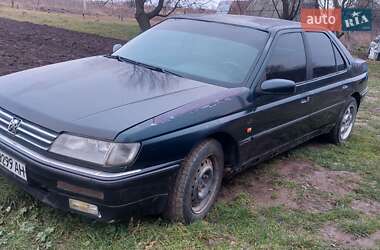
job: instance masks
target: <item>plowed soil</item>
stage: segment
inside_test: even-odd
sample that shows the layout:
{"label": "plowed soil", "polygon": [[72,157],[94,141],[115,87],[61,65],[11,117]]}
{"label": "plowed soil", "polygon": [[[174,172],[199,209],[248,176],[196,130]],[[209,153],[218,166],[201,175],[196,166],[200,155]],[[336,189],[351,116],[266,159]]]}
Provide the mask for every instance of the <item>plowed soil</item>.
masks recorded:
{"label": "plowed soil", "polygon": [[81,58],[89,56],[111,53],[113,44],[126,42],[115,39],[108,38],[51,27],[44,25],[38,25],[26,22],[21,22],[0,18],[0,75],[4,75],[15,72],[31,68],[59,62]]}

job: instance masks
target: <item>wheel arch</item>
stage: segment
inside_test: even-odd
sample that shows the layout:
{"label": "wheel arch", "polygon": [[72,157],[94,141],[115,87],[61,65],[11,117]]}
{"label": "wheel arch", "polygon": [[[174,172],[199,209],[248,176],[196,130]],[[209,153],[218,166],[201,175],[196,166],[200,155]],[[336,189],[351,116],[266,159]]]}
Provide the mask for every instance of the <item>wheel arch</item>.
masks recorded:
{"label": "wheel arch", "polygon": [[357,103],[357,107],[359,108],[359,105],[360,107],[362,97],[361,97],[360,93],[356,92],[351,95],[354,99],[355,99]]}
{"label": "wheel arch", "polygon": [[232,167],[238,166],[239,162],[239,149],[237,141],[229,134],[225,132],[218,132],[208,136],[208,138],[214,139],[218,141],[221,145],[223,149],[225,163],[225,167]]}

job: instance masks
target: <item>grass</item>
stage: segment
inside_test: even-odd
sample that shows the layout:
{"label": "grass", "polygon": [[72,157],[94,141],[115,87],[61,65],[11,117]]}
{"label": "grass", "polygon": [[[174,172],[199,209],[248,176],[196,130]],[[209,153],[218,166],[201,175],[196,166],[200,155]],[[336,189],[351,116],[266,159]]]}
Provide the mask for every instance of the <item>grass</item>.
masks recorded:
{"label": "grass", "polygon": [[139,28],[137,22],[133,19],[129,19],[125,21],[118,21],[120,20],[104,17],[99,18],[92,16],[88,16],[84,18],[80,15],[61,13],[50,13],[38,11],[17,9],[15,8],[11,8],[0,5],[0,17],[2,17],[19,21],[25,21],[37,24],[43,24],[55,27],[81,32],[95,34],[106,37],[110,37],[118,39],[127,40],[131,39],[139,33]]}
{"label": "grass", "polygon": [[[285,158],[290,159],[311,161],[328,169],[353,172],[361,176],[360,186],[346,197],[339,200],[334,208],[326,212],[311,213],[306,211],[286,208],[282,206],[259,208],[252,206],[251,196],[243,192],[232,202],[218,202],[206,220],[187,226],[176,223],[170,223],[158,217],[151,217],[124,223],[106,224],[90,221],[82,217],[52,209],[35,200],[7,181],[0,176],[0,249],[7,249],[124,249],[194,249],[198,248],[233,249],[249,248],[256,249],[327,249],[332,245],[319,236],[320,229],[327,224],[335,224],[340,230],[358,237],[366,237],[380,229],[380,216],[369,216],[352,209],[349,205],[353,199],[368,199],[380,201],[380,124],[380,97],[380,64],[370,64],[370,92],[367,99],[361,107],[356,128],[350,141],[341,147],[323,143],[316,147],[311,144],[307,144],[290,152]],[[123,39],[128,39],[137,33],[137,24],[131,21],[126,24],[116,21],[98,21],[65,14],[50,14],[31,11],[23,11],[0,7],[0,15],[20,21],[27,21]],[[279,179],[272,162],[259,166],[274,178],[274,187],[280,188],[297,189],[297,183]],[[272,193],[273,199],[278,194]]]}
{"label": "grass", "polygon": [[358,123],[354,134],[348,142],[344,145],[337,147],[333,145],[324,145],[317,150],[311,147],[303,147],[293,152],[294,157],[302,158],[314,161],[320,165],[333,170],[342,170],[356,172],[360,174],[365,179],[357,193],[358,198],[368,198],[380,201],[380,172],[378,168],[380,165],[380,108],[380,64],[370,64],[370,76],[369,85],[370,91],[367,98],[361,107],[358,116]]}

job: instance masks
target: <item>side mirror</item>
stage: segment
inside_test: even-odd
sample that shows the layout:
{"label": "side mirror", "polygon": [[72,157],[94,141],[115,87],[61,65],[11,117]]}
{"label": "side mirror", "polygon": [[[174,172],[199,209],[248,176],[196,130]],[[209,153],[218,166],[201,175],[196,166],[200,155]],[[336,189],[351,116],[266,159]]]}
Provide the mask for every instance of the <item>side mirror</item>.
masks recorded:
{"label": "side mirror", "polygon": [[263,82],[261,86],[261,90],[265,93],[272,94],[294,94],[296,90],[296,85],[294,81],[283,79],[270,79],[272,80],[267,80]]}
{"label": "side mirror", "polygon": [[115,44],[113,47],[113,53],[114,53],[120,49],[123,45],[119,44]]}

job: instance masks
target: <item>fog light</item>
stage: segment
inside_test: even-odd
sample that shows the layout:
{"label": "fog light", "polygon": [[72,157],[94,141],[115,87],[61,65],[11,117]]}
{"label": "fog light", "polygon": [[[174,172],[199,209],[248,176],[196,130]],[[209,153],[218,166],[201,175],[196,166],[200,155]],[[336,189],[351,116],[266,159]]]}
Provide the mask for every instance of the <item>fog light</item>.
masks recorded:
{"label": "fog light", "polygon": [[57,188],[63,190],[70,192],[87,196],[99,199],[104,199],[104,193],[102,192],[97,191],[81,187],[70,184],[65,182],[59,181],[57,183]]}
{"label": "fog light", "polygon": [[98,210],[98,207],[95,205],[80,201],[72,199],[69,199],[69,205],[71,209],[85,213],[89,214],[94,215],[100,218],[101,216]]}

